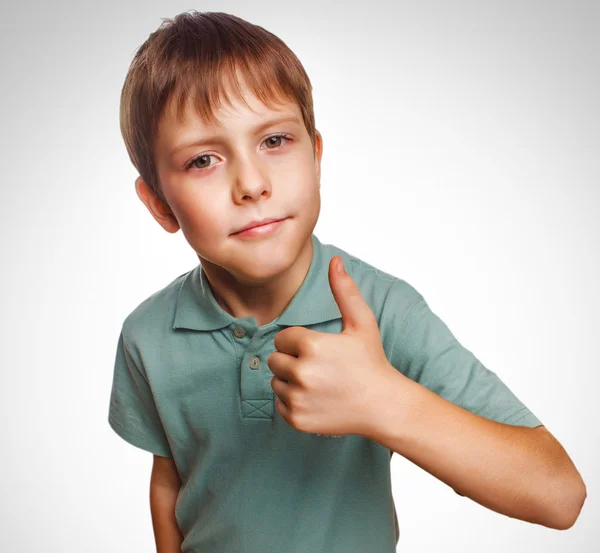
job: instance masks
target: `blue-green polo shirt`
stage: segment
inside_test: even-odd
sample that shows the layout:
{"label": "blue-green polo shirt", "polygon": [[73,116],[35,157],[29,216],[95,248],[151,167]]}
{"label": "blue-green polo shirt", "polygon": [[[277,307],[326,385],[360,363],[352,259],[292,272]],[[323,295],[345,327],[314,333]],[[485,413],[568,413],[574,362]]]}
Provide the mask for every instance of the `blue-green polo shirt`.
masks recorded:
{"label": "blue-green polo shirt", "polygon": [[129,443],[157,455],[173,458],[182,482],[174,513],[183,535],[182,553],[266,553],[285,551],[292,553],[393,553],[400,536],[391,488],[390,463],[393,452],[372,440],[355,435],[331,437],[299,431],[287,424],[274,407],[275,394],[270,384],[273,374],[267,364],[275,334],[287,326],[305,326],[321,332],[341,333],[342,319],[328,282],[329,259],[338,254],[376,316],[386,357],[397,370],[448,400],[480,416],[506,424],[533,427],[543,424],[494,373],[461,344],[413,286],[376,268],[337,247],[321,243],[313,233],[313,256],[306,278],[282,314],[273,321],[260,327],[254,317],[234,318],[216,303],[201,263],[143,301],[125,318],[117,345],[108,421],[116,433]]}

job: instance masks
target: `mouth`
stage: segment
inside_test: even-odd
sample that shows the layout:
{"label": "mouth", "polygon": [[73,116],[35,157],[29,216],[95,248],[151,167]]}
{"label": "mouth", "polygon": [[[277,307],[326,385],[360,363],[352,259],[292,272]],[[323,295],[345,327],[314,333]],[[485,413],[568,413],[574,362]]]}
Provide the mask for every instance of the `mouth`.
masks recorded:
{"label": "mouth", "polygon": [[283,221],[286,217],[282,218],[266,218],[262,220],[258,221],[253,221],[247,225],[231,234],[239,234],[251,229],[252,229],[268,225],[272,223]]}
{"label": "mouth", "polygon": [[255,222],[239,231],[232,234],[234,236],[245,238],[266,237],[276,232],[284,223],[289,217],[284,218],[278,219],[273,218],[264,220],[258,223]]}

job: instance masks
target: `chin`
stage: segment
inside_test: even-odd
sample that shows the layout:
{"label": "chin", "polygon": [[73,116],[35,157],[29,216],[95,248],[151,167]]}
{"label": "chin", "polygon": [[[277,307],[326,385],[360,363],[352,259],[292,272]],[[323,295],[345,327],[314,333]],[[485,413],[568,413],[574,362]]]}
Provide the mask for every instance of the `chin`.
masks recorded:
{"label": "chin", "polygon": [[257,279],[269,279],[285,271],[295,262],[298,253],[295,248],[287,247],[273,247],[252,253],[248,259],[245,258],[244,269],[244,273],[248,276],[252,276]]}
{"label": "chin", "polygon": [[[244,243],[236,247],[235,258],[232,269],[239,279],[258,284],[266,282],[291,268],[298,258],[305,244],[305,237],[297,233],[288,234],[284,233],[271,239],[259,240],[254,243]],[[311,232],[307,235],[310,239]]]}
{"label": "chin", "polygon": [[230,269],[231,272],[239,283],[249,286],[258,286],[266,284],[275,279],[289,268],[287,265],[282,264],[277,266],[268,265],[262,265],[259,267],[254,266],[247,269],[245,267]]}

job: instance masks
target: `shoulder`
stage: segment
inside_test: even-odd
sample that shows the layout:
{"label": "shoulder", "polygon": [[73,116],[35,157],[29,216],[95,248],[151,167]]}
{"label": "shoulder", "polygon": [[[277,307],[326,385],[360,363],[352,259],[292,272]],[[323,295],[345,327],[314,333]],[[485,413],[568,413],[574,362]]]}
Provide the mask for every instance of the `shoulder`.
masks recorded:
{"label": "shoulder", "polygon": [[390,286],[396,277],[372,265],[366,261],[351,253],[339,247],[332,244],[323,244],[324,251],[327,253],[327,258],[331,259],[335,256],[340,256],[344,262],[344,265],[348,273],[359,286],[364,285],[378,286],[381,287]]}
{"label": "shoulder", "polygon": [[415,287],[405,280],[381,269],[363,259],[336,246],[328,244],[325,246],[331,257],[338,255],[342,257],[347,271],[357,285],[363,298],[371,307],[381,324],[385,324],[390,317],[397,318],[408,312],[414,305],[424,298]]}

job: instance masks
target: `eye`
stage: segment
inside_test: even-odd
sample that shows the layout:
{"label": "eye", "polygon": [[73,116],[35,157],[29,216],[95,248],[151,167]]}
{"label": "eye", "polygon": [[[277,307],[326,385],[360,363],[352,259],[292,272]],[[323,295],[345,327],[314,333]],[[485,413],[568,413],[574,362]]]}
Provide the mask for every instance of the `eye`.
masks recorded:
{"label": "eye", "polygon": [[[269,144],[274,145],[273,142],[270,142],[271,139],[283,139],[287,141],[291,139],[288,138],[289,135],[283,134],[275,134],[266,138],[264,142],[266,142]],[[267,149],[271,149],[273,148],[269,148]]]}
{"label": "eye", "polygon": [[[185,169],[188,170],[193,168],[198,171],[202,171],[213,167],[210,165],[203,167],[197,167],[195,162],[202,160],[203,158],[208,159],[212,157],[217,157],[210,154],[203,153],[197,156],[189,162]],[[275,148],[268,147],[267,149],[277,149],[277,143],[273,144],[272,139],[282,139],[286,141],[291,141],[288,134],[283,133],[280,133],[269,136],[263,142],[276,146]]]}
{"label": "eye", "polygon": [[192,169],[193,168],[200,171],[207,169],[211,167],[210,165],[205,167],[196,167],[195,165],[197,161],[200,161],[207,158],[209,159],[212,157],[217,157],[210,154],[200,154],[200,155],[191,160],[190,163],[186,166],[186,170]]}
{"label": "eye", "polygon": [[[194,158],[186,165],[185,169],[190,170],[201,171],[209,169],[215,165],[207,165],[203,167],[198,167],[195,162],[200,162],[208,160],[212,157],[217,157],[213,155],[206,153],[202,153]],[[279,133],[268,136],[263,142],[271,145],[272,146],[266,149],[278,149],[279,145],[278,146],[277,140],[273,141],[273,139],[278,139],[282,139],[286,141],[292,141],[288,134],[283,133]]]}

